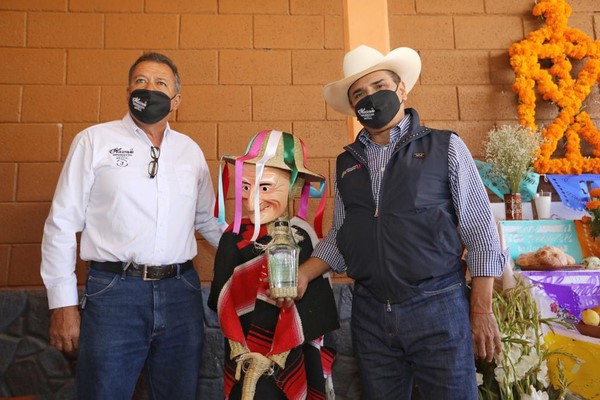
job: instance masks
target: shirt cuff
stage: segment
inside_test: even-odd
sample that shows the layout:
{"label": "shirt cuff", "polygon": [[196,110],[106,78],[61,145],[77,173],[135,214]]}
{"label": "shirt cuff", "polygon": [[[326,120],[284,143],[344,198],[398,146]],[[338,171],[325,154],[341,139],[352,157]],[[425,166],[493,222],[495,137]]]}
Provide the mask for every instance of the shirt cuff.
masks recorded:
{"label": "shirt cuff", "polygon": [[47,289],[47,293],[49,309],[53,309],[63,307],[78,305],[78,291],[77,287],[76,282],[72,284],[56,286]]}
{"label": "shirt cuff", "polygon": [[467,263],[472,277],[485,276],[497,277],[501,276],[505,265],[509,256],[509,249],[495,251],[493,250],[486,251],[468,252],[467,255]]}

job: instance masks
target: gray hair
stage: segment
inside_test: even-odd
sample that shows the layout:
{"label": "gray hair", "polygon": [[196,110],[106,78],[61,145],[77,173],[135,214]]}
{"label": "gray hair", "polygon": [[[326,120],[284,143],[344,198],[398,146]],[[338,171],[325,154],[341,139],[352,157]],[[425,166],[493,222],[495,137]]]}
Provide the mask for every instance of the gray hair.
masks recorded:
{"label": "gray hair", "polygon": [[168,66],[172,71],[174,75],[175,79],[175,84],[176,94],[180,93],[181,84],[177,66],[175,64],[170,58],[162,54],[155,52],[148,52],[139,57],[132,65],[129,70],[129,81],[130,83],[135,69],[137,65],[143,62],[153,62],[163,64]]}

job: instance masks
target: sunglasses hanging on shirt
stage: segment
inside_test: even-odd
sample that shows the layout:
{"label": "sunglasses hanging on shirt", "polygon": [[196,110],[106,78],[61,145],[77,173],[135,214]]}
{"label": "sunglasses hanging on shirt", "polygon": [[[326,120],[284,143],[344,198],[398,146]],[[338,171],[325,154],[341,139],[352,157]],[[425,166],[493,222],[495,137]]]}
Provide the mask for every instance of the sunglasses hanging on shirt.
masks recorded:
{"label": "sunglasses hanging on shirt", "polygon": [[151,160],[148,165],[148,173],[150,177],[151,178],[155,178],[158,172],[158,160],[160,156],[160,149],[159,147],[151,146],[150,153],[152,159]]}

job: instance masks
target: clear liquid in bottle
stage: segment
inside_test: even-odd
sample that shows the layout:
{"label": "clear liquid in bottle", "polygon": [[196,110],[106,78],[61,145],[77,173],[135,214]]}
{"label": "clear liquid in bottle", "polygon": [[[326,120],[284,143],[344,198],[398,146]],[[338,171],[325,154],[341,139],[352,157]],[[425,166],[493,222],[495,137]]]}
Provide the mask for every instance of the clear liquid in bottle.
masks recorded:
{"label": "clear liquid in bottle", "polygon": [[273,240],[267,249],[267,255],[269,274],[269,282],[271,298],[286,297],[296,297],[297,293],[298,268],[299,256],[299,248],[296,244],[291,234],[288,221],[282,220],[278,220],[274,222]]}

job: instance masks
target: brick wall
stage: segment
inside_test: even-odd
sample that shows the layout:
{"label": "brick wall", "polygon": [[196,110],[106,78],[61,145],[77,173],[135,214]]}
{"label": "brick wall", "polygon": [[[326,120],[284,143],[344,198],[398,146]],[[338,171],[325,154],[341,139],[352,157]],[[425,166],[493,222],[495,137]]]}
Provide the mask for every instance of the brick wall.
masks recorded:
{"label": "brick wall", "polygon": [[[332,176],[335,157],[347,140],[345,119],[326,106],[320,92],[324,83],[340,78],[344,46],[343,0],[0,0],[0,207],[0,290],[42,286],[39,274],[41,232],[61,167],[74,134],[92,124],[121,118],[127,110],[125,92],[129,65],[145,50],[158,50],[173,58],[181,70],[183,104],[171,122],[174,128],[190,135],[204,149],[215,183],[220,154],[243,154],[248,139],[257,131],[270,128],[291,131],[303,138],[309,150],[311,168],[327,176]],[[531,16],[532,0],[389,0],[390,47],[409,46],[420,51],[423,61],[422,77],[406,103],[418,109],[426,124],[457,130],[475,157],[480,157],[485,133],[496,123],[516,121],[516,96],[510,91],[513,75],[508,63],[507,48],[542,23]],[[574,11],[569,24],[596,38],[595,32],[600,32],[600,7],[597,0],[570,0]],[[211,280],[213,251],[200,239],[200,255],[195,262],[204,281]],[[600,118],[599,92],[594,90],[587,107],[594,118]],[[332,200],[326,211],[325,228],[331,225]],[[542,117],[551,118],[553,106],[542,107]],[[83,277],[84,263],[79,263],[78,274]]]}

